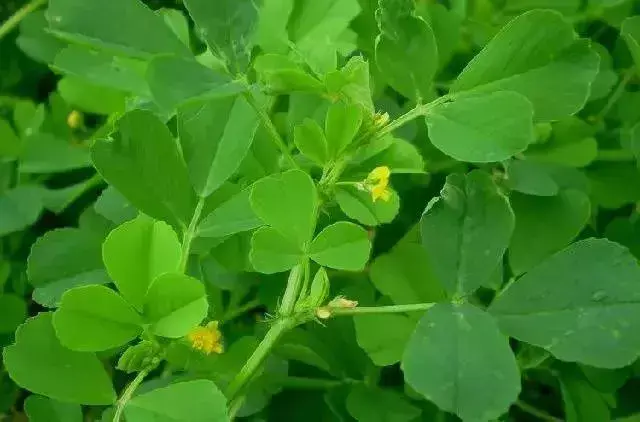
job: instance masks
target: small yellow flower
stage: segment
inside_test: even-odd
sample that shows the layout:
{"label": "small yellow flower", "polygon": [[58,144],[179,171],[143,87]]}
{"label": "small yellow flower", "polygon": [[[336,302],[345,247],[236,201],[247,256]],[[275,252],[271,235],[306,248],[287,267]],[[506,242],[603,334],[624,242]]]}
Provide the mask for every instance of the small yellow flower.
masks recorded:
{"label": "small yellow flower", "polygon": [[391,193],[389,187],[389,180],[391,172],[388,166],[380,166],[372,170],[367,177],[365,183],[372,196],[374,203],[377,199],[381,199],[386,202],[390,199]]}
{"label": "small yellow flower", "polygon": [[204,326],[199,326],[194,328],[187,334],[187,338],[192,348],[200,351],[208,355],[214,352],[219,354],[223,352],[222,339],[222,335],[218,328],[218,321],[213,321]]}
{"label": "small yellow flower", "polygon": [[83,124],[83,115],[79,112],[75,110],[72,110],[67,117],[67,125],[72,129],[76,129],[80,128]]}

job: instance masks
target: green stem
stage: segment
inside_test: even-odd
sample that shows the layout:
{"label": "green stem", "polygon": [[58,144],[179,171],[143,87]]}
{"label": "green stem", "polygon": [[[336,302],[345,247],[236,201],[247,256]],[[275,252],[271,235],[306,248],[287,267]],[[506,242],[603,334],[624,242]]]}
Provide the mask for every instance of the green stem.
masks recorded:
{"label": "green stem", "polygon": [[303,266],[304,268],[303,278],[303,282],[299,292],[298,301],[302,300],[307,296],[309,288],[310,282],[310,261],[306,258]]}
{"label": "green stem", "polygon": [[435,305],[435,303],[418,303],[420,304],[397,305],[374,307],[337,308],[329,308],[331,316],[337,316],[367,314],[380,314],[395,313],[418,312],[427,310]]}
{"label": "green stem", "polygon": [[613,149],[611,150],[599,150],[597,154],[596,160],[599,161],[617,162],[634,161],[635,157],[633,153],[629,151],[621,149]]}
{"label": "green stem", "polygon": [[260,306],[260,302],[258,299],[254,299],[244,304],[229,311],[220,319],[220,323],[223,324],[228,322],[236,318],[257,307]]}
{"label": "green stem", "polygon": [[131,398],[133,394],[148,374],[148,370],[141,370],[134,379],[126,388],[119,399],[116,405],[115,414],[114,412],[113,422],[120,422],[122,414],[126,405]]}
{"label": "green stem", "polygon": [[26,4],[18,10],[3,23],[0,26],[0,39],[1,39],[14,29],[25,17],[38,8],[43,5],[46,4],[47,0],[33,0]]}
{"label": "green stem", "polygon": [[295,309],[295,305],[299,295],[304,274],[304,264],[299,264],[290,271],[285,291],[278,311],[280,315],[286,316],[290,316]]}
{"label": "green stem", "polygon": [[429,113],[429,111],[435,107],[452,99],[452,96],[448,95],[444,95],[429,103],[425,104],[419,104],[415,107],[383,127],[377,132],[376,136],[381,137],[386,135],[397,129],[420,116],[424,116]]}
{"label": "green stem", "polygon": [[200,197],[196,206],[194,213],[190,222],[183,235],[180,267],[182,272],[185,272],[187,265],[190,252],[191,244],[194,238],[196,233],[197,227],[204,205],[205,201],[205,197]]}
{"label": "green stem", "polygon": [[604,118],[619,99],[625,91],[626,86],[635,74],[635,69],[631,68],[624,72],[623,76],[615,90],[609,98],[606,104],[598,114],[595,119],[597,121],[604,119]]}
{"label": "green stem", "polygon": [[514,404],[523,411],[532,415],[542,420],[552,422],[563,422],[563,420],[555,417],[539,409],[520,400],[519,400]]}
{"label": "green stem", "polygon": [[258,102],[249,89],[244,95],[247,101],[256,112],[261,121],[268,133],[272,141],[285,157],[293,168],[299,168],[299,166],[294,159],[289,150],[289,149],[276,128],[268,114]]}
{"label": "green stem", "polygon": [[350,379],[339,380],[323,379],[319,379],[300,377],[289,376],[283,380],[282,385],[284,388],[293,389],[329,389],[339,387],[344,385],[361,383],[361,381]]}
{"label": "green stem", "polygon": [[242,404],[244,398],[242,392],[258,371],[280,337],[295,326],[295,321],[291,318],[283,318],[276,321],[271,327],[263,339],[227,388],[227,396],[230,402],[229,407],[229,412],[232,419]]}

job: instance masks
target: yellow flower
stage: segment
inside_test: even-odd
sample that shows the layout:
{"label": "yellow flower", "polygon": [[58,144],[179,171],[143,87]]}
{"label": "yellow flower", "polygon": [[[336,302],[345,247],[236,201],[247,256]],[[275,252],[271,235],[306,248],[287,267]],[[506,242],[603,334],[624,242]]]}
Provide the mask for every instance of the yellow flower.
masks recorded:
{"label": "yellow flower", "polygon": [[377,199],[381,199],[386,202],[390,199],[391,192],[388,186],[391,172],[388,166],[380,166],[372,170],[367,177],[365,183],[372,196],[374,203]]}
{"label": "yellow flower", "polygon": [[192,348],[207,354],[214,352],[219,354],[223,352],[223,347],[221,342],[222,336],[218,328],[218,321],[213,321],[204,326],[199,326],[194,328],[187,334],[187,338]]}

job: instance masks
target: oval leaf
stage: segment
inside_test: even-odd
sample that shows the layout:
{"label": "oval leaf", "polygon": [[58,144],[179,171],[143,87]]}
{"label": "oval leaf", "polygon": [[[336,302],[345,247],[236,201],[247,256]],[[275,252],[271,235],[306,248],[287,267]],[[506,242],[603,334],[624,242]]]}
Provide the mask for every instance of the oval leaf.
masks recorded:
{"label": "oval leaf", "polygon": [[513,92],[497,92],[471,97],[458,99],[440,104],[429,110],[426,117],[431,142],[444,153],[460,161],[480,163],[503,161],[524,150],[534,140],[533,117],[533,109],[530,102],[525,97]]}
{"label": "oval leaf", "polygon": [[149,421],[162,422],[228,422],[226,398],[213,382],[209,380],[196,380],[172,384],[166,387],[153,390],[149,392],[135,397],[128,402],[125,408],[125,415],[128,422],[145,422]]}
{"label": "oval leaf", "polygon": [[494,420],[507,411],[510,405],[515,402],[520,391],[520,375],[515,358],[509,346],[508,339],[499,332],[497,324],[489,314],[469,304],[437,304],[426,312],[420,321],[404,352],[402,366],[406,382],[419,393],[445,411],[454,413],[466,421],[483,421]]}
{"label": "oval leaf", "polygon": [[579,362],[596,367],[611,368],[623,367],[633,362],[640,353],[640,338],[636,335],[640,327],[640,267],[637,261],[626,248],[604,239],[587,239],[575,243],[554,255],[511,284],[494,301],[489,310],[498,320],[503,332],[522,341],[544,348],[561,360]]}
{"label": "oval leaf", "polygon": [[478,287],[485,285],[500,262],[509,243],[514,226],[514,216],[507,199],[501,194],[489,175],[479,170],[464,176],[457,174],[449,176],[439,196],[430,202],[421,219],[422,244],[425,248],[435,275],[450,293],[459,296],[474,292]]}
{"label": "oval leaf", "polygon": [[82,351],[103,351],[123,345],[137,337],[142,331],[142,319],[132,306],[114,291],[107,287],[98,285],[73,288],[63,295],[60,307],[54,314],[53,323],[58,337],[63,345],[71,350]]}
{"label": "oval leaf", "polygon": [[60,344],[53,327],[51,313],[42,313],[17,328],[15,343],[3,349],[3,361],[9,374],[16,384],[35,393],[65,402],[92,405],[109,405],[115,402],[116,395],[108,375],[99,359],[92,353],[71,351]]}
{"label": "oval leaf", "polygon": [[134,220],[125,223],[112,231],[103,244],[103,259],[108,272],[123,296],[139,310],[141,310],[148,287],[155,278],[162,273],[178,271],[181,255],[181,246],[176,234],[167,224],[153,220],[142,215]]}
{"label": "oval leaf", "polygon": [[350,271],[359,271],[363,269],[367,262],[370,254],[371,246],[366,230],[355,224],[347,222],[338,222],[327,227],[320,232],[314,239],[309,248],[309,257],[317,263],[326,267]]}
{"label": "oval leaf", "polygon": [[208,306],[204,285],[198,280],[183,274],[166,273],[159,276],[152,283],[147,294],[144,309],[145,318],[153,324],[152,329],[154,333],[160,336],[172,338],[184,337],[190,330],[201,322],[207,316]]}

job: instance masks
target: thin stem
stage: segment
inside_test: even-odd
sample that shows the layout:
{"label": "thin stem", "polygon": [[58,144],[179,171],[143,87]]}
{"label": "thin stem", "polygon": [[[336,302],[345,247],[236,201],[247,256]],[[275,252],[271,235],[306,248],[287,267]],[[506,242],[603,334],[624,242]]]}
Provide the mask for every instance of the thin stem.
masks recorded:
{"label": "thin stem", "polygon": [[599,150],[597,154],[596,160],[599,161],[617,162],[634,161],[635,157],[633,153],[629,151],[621,149],[612,149],[610,150]]}
{"label": "thin stem", "polygon": [[344,385],[361,383],[361,381],[350,379],[339,380],[307,378],[303,377],[289,376],[282,381],[282,387],[290,389],[329,389],[339,387]]}
{"label": "thin stem", "polygon": [[367,314],[381,314],[394,313],[417,312],[427,310],[435,305],[435,303],[418,303],[420,304],[397,305],[374,307],[365,307],[343,308],[330,308],[329,310],[332,316],[337,316]]}
{"label": "thin stem", "polygon": [[268,114],[258,102],[250,90],[244,93],[245,98],[247,101],[256,112],[262,123],[269,134],[272,141],[280,150],[289,162],[293,168],[299,168],[299,166],[294,159],[289,150],[284,140],[283,140]]}
{"label": "thin stem", "polygon": [[563,422],[563,420],[555,417],[539,409],[520,400],[519,400],[514,404],[523,411],[540,419],[545,421],[554,422]]}
{"label": "thin stem", "polygon": [[133,394],[148,374],[149,370],[141,370],[134,379],[126,388],[119,399],[116,405],[115,414],[114,412],[113,422],[120,422],[122,414],[126,405],[131,398]]}
{"label": "thin stem", "polygon": [[606,104],[598,114],[594,120],[599,121],[604,118],[619,99],[625,91],[626,86],[635,74],[635,69],[631,68],[624,72],[623,76],[615,90],[609,98]]}
{"label": "thin stem", "polygon": [[205,201],[205,197],[200,197],[196,206],[195,210],[191,220],[188,226],[183,235],[181,258],[181,262],[180,267],[183,273],[186,269],[187,265],[192,241],[193,241],[204,205]]}
{"label": "thin stem", "polygon": [[229,385],[227,389],[226,394],[230,401],[229,410],[231,417],[238,411],[243,401],[242,391],[254,377],[273,348],[280,337],[286,332],[295,326],[295,322],[290,318],[283,318],[275,322],[270,328],[261,342]]}
{"label": "thin stem", "polygon": [[451,95],[444,95],[429,103],[425,104],[420,104],[386,125],[377,132],[376,136],[380,137],[388,134],[404,125],[420,116],[426,115],[433,108],[452,99]]}
{"label": "thin stem", "polygon": [[220,323],[223,324],[229,322],[234,319],[259,306],[260,306],[260,301],[257,299],[253,299],[240,306],[235,308],[228,312],[220,319]]}
{"label": "thin stem", "polygon": [[38,8],[43,5],[46,4],[47,0],[33,0],[26,4],[18,10],[3,23],[0,26],[0,39],[1,39],[14,29],[25,17]]}

